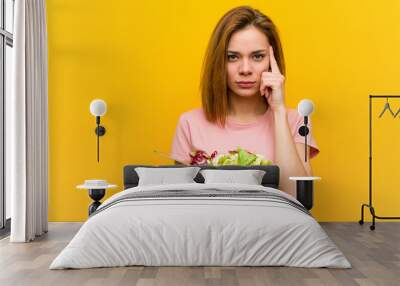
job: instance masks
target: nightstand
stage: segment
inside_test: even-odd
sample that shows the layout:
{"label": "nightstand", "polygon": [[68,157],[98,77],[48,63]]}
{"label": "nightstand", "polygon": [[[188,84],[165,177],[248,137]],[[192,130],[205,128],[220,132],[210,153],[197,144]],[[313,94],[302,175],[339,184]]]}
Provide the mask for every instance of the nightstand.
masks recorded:
{"label": "nightstand", "polygon": [[109,184],[104,180],[85,180],[85,183],[81,185],[76,186],[76,188],[81,189],[88,189],[89,196],[93,201],[93,202],[89,207],[88,209],[89,217],[101,204],[100,200],[104,197],[107,188],[114,188],[118,186],[113,184]]}
{"label": "nightstand", "polygon": [[315,180],[319,180],[322,178],[312,176],[308,176],[306,177],[289,177],[290,180],[292,180],[296,181],[296,192],[297,200],[299,201],[310,211],[313,206],[313,183]]}

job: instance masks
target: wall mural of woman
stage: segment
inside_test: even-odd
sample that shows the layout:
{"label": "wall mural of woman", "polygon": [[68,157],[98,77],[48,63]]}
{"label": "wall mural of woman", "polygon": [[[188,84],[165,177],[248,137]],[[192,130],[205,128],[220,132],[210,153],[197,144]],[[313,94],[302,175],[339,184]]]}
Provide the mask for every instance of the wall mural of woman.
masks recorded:
{"label": "wall mural of woman", "polygon": [[[202,107],[196,108],[181,114],[175,130],[170,156],[178,164],[196,165],[201,164],[224,165],[232,164],[249,165],[277,164],[280,169],[280,189],[294,196],[293,183],[289,180],[289,176],[313,176],[310,162],[304,162],[304,138],[298,134],[298,130],[303,123],[303,119],[295,109],[288,108],[285,103],[284,85],[285,79],[285,63],[281,44],[277,28],[270,18],[258,10],[248,6],[240,6],[229,11],[219,20],[211,36],[204,60],[200,86],[202,99]],[[308,136],[310,158],[314,157],[320,152],[312,133],[312,125],[309,121],[310,132]]]}

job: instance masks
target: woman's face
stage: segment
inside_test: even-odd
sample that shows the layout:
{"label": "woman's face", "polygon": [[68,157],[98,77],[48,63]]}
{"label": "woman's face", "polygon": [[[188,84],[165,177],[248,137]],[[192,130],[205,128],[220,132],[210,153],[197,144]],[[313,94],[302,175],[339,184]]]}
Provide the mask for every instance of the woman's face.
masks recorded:
{"label": "woman's face", "polygon": [[253,26],[249,26],[232,34],[231,38],[228,44],[227,55],[227,77],[228,87],[230,91],[240,96],[245,96],[247,97],[259,94],[261,75],[263,71],[268,71],[269,63],[269,57],[268,53],[269,49],[269,43],[266,35]]}

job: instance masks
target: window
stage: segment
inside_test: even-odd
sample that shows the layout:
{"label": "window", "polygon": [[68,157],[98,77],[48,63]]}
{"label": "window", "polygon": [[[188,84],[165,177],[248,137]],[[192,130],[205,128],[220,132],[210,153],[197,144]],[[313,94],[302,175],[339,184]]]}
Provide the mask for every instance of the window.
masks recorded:
{"label": "window", "polygon": [[13,55],[12,50],[13,46],[14,0],[0,0],[0,64],[1,62],[0,71],[0,139],[0,237],[5,231],[9,231],[11,213],[10,208],[11,203],[10,198],[10,194],[5,191],[9,189],[5,187],[5,139],[5,97],[11,93],[11,73],[13,61]]}

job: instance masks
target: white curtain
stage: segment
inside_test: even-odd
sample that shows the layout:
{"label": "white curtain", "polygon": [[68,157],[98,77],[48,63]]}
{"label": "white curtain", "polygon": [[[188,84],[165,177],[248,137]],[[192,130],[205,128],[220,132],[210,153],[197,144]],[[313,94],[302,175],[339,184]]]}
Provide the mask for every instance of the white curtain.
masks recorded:
{"label": "white curtain", "polygon": [[47,44],[45,0],[16,0],[14,11],[14,51],[13,90],[7,104],[10,108],[6,111],[6,169],[6,179],[11,190],[11,229],[10,242],[28,242],[48,231],[48,131]]}

